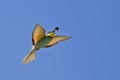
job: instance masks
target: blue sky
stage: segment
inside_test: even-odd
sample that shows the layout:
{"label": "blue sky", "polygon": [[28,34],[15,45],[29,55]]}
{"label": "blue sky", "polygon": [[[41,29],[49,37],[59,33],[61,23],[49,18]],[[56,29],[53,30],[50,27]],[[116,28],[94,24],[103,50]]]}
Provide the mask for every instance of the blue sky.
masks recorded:
{"label": "blue sky", "polygon": [[[120,80],[120,9],[119,0],[58,0],[60,1],[54,0],[18,0],[20,1],[14,0],[0,0],[0,34],[1,38],[0,42],[1,46],[0,48],[1,53],[0,62],[0,80],[56,80]],[[48,32],[57,26],[61,29],[55,35],[63,35],[72,36],[72,39],[58,44],[50,48],[38,50],[37,59],[33,62],[29,64],[25,65],[22,64],[22,60],[27,53],[28,53],[32,46],[31,37],[32,31],[36,23],[40,23],[46,30]]]}

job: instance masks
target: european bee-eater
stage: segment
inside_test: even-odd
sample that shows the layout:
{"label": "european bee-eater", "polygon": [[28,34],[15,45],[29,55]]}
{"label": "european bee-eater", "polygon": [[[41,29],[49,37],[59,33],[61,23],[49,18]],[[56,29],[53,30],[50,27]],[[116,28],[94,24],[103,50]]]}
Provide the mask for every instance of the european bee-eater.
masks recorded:
{"label": "european bee-eater", "polygon": [[44,29],[40,24],[36,24],[36,25],[32,33],[32,43],[33,45],[31,50],[29,54],[25,56],[25,58],[23,60],[23,64],[26,64],[32,62],[34,59],[35,61],[36,55],[36,51],[40,49],[41,48],[47,48],[52,46],[58,43],[59,42],[66,40],[71,38],[72,37],[64,36],[55,36],[55,31],[60,29],[57,27],[55,27],[55,29],[47,34],[45,34],[45,30]]}

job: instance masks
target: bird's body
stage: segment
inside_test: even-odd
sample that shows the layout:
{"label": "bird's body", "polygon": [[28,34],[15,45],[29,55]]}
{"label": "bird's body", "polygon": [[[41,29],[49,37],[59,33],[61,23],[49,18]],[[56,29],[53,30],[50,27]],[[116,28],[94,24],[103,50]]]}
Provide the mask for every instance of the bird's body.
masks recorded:
{"label": "bird's body", "polygon": [[37,24],[33,31],[32,36],[32,41],[33,45],[31,50],[27,56],[25,56],[24,60],[23,58],[23,63],[26,64],[33,61],[34,59],[35,61],[36,55],[36,51],[40,49],[41,48],[45,48],[50,47],[56,44],[61,41],[63,41],[71,38],[67,36],[55,36],[55,30],[58,30],[58,28],[56,28],[52,31],[50,32],[46,35],[45,36],[45,31],[41,25],[39,24]]}
{"label": "bird's body", "polygon": [[52,37],[47,36],[45,37],[40,41],[39,40],[38,44],[35,45],[35,47],[38,51],[40,48],[45,48],[47,44],[51,41]]}

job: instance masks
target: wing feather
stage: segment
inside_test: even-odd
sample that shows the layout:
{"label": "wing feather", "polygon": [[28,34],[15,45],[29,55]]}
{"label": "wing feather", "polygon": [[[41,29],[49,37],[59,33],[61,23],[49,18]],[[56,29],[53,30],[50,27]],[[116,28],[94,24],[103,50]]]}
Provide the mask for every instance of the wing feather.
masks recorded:
{"label": "wing feather", "polygon": [[46,47],[50,47],[58,43],[58,42],[62,42],[62,41],[70,39],[72,37],[64,36],[54,36],[56,37],[52,38],[52,40],[48,43]]}
{"label": "wing feather", "polygon": [[32,33],[32,41],[33,45],[34,45],[43,38],[45,37],[45,31],[43,27],[39,24],[36,24],[36,25]]}

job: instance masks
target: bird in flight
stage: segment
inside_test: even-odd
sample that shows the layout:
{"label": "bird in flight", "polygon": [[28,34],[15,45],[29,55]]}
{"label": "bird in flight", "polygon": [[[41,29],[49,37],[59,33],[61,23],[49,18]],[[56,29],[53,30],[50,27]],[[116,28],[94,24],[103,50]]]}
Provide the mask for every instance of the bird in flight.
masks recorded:
{"label": "bird in flight", "polygon": [[70,39],[72,37],[67,36],[63,36],[55,35],[55,31],[58,31],[60,29],[57,27],[55,27],[54,30],[51,31],[47,34],[45,34],[45,30],[40,24],[36,24],[36,25],[32,33],[32,43],[33,45],[31,51],[30,50],[29,54],[26,55],[23,60],[23,64],[26,64],[31,62],[35,60],[36,58],[36,51],[40,49],[41,48],[48,48],[58,43],[59,42]]}

